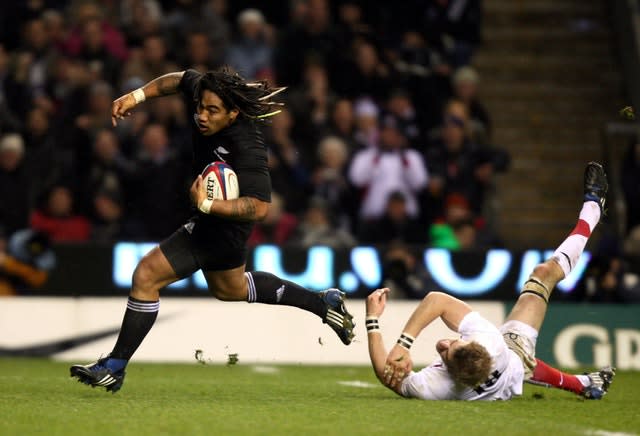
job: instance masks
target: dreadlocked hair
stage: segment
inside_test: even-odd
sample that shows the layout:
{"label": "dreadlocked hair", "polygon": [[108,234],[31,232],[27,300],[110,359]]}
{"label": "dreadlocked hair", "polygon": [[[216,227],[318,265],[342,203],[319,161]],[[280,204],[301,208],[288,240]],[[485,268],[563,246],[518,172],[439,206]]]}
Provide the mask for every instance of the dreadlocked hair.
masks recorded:
{"label": "dreadlocked hair", "polygon": [[286,89],[286,87],[270,88],[265,80],[260,81],[248,82],[239,74],[228,67],[223,67],[217,70],[205,72],[199,80],[196,90],[196,99],[201,100],[203,91],[207,90],[217,94],[228,110],[235,109],[248,118],[259,120],[275,115],[282,111],[274,108],[285,105],[284,103],[271,101],[270,99]]}
{"label": "dreadlocked hair", "polygon": [[456,349],[453,355],[446,364],[448,370],[455,383],[474,388],[484,382],[489,376],[492,364],[491,357],[488,352],[483,346],[473,340],[468,344],[460,347]]}

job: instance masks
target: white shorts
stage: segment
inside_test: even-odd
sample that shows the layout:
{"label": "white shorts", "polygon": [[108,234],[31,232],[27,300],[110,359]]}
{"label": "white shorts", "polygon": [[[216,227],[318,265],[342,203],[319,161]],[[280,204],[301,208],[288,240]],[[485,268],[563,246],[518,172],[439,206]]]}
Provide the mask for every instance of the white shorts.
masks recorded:
{"label": "white shorts", "polygon": [[517,320],[510,320],[503,324],[499,329],[502,334],[506,344],[522,361],[525,374],[525,379],[529,379],[532,375],[536,365],[535,354],[535,348],[538,335],[538,331],[529,325]]}

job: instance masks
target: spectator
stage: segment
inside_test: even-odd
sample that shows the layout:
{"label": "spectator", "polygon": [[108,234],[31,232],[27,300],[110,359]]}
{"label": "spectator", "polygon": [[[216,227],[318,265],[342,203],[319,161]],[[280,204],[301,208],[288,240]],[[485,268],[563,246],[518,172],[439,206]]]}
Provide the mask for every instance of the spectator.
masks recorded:
{"label": "spectator", "polygon": [[170,72],[177,71],[178,67],[174,63],[167,60],[167,51],[165,39],[159,34],[152,34],[144,37],[141,50],[132,50],[130,58],[124,66],[121,75],[124,83],[133,78],[137,79],[142,83],[146,83],[155,78]]}
{"label": "spectator", "polygon": [[292,89],[288,96],[288,106],[292,113],[295,121],[293,135],[306,143],[316,143],[329,124],[331,115],[331,108],[337,97],[330,88],[328,74],[324,65],[311,62],[305,66],[303,75],[304,81],[302,85]]}
{"label": "spectator", "polygon": [[121,151],[119,140],[113,131],[108,129],[103,129],[98,132],[93,143],[93,153],[92,158],[83,175],[83,180],[82,184],[84,197],[83,200],[86,207],[90,211],[93,207],[94,199],[98,193],[110,193],[112,196],[120,199],[124,197],[127,190],[127,182],[130,182],[134,176],[135,165],[125,157]]}
{"label": "spectator", "polygon": [[462,194],[469,202],[474,213],[480,214],[483,206],[485,190],[492,180],[493,170],[493,165],[489,158],[472,142],[468,138],[465,131],[465,120],[455,116],[447,115],[441,130],[441,137],[432,144],[426,152],[427,160],[432,177],[432,181],[429,187],[429,198],[428,203],[432,213],[437,211],[437,216],[442,214],[444,204],[444,200],[449,193],[456,192]]}
{"label": "spectator", "polygon": [[10,72],[9,66],[10,64],[9,54],[5,49],[4,45],[0,44],[0,135],[11,132],[20,130],[20,122],[14,113],[9,101],[8,102],[7,85],[11,82],[8,79]]}
{"label": "spectator", "polygon": [[326,203],[330,215],[337,221],[337,225],[342,228],[349,228],[351,223],[358,210],[354,208],[353,193],[346,176],[349,151],[345,142],[338,137],[328,136],[321,140],[318,145],[318,163],[312,175],[313,193],[314,197],[323,199]]}
{"label": "spectator", "polygon": [[64,15],[59,11],[55,9],[48,9],[43,12],[42,17],[49,42],[56,52],[61,53],[64,49],[64,43],[68,36],[67,33],[67,24]]}
{"label": "spectator", "polygon": [[187,68],[191,68],[203,72],[210,70],[218,66],[217,55],[212,49],[207,36],[206,32],[199,30],[192,30],[187,37],[186,56],[182,63]]}
{"label": "spectator", "polygon": [[307,247],[318,245],[329,246],[335,248],[351,247],[356,245],[356,241],[352,235],[344,229],[334,228],[332,224],[332,219],[326,201],[320,198],[312,198],[308,207],[304,214],[304,217],[298,228],[298,235],[296,239],[302,246]]}
{"label": "spectator", "polygon": [[481,8],[480,0],[430,0],[424,13],[423,28],[428,41],[439,46],[440,50],[445,53],[454,67],[469,65],[475,49],[480,42]]}
{"label": "spectator", "polygon": [[383,263],[383,286],[389,288],[392,295],[402,298],[411,298],[418,299],[423,298],[429,289],[433,289],[437,287],[422,263],[421,264],[420,258],[413,253],[408,246],[398,241],[394,241],[389,245],[387,250],[384,254]]}
{"label": "spectator", "polygon": [[24,162],[24,142],[22,137],[18,134],[13,133],[5,135],[0,138],[0,206],[0,225],[6,233],[10,234],[20,229],[28,227],[30,207],[30,191],[32,178],[28,172]]}
{"label": "spectator", "polygon": [[270,207],[264,220],[255,224],[248,242],[249,246],[255,246],[261,244],[272,244],[283,245],[292,242],[298,224],[298,220],[295,215],[286,212],[283,198],[275,190],[272,194]]}
{"label": "spectator", "polygon": [[54,55],[44,21],[39,18],[28,21],[23,28],[24,51],[29,54],[30,58],[27,81],[30,94],[33,99],[46,99],[45,92],[45,88],[48,69]]}
{"label": "spectator", "polygon": [[36,209],[32,214],[30,220],[30,226],[33,230],[45,233],[53,242],[82,242],[88,240],[91,232],[91,226],[89,221],[86,217],[76,214],[74,210],[74,198],[71,189],[62,185],[56,185],[50,191],[47,196],[44,206]]}
{"label": "spectator", "polygon": [[267,133],[267,144],[269,148],[269,167],[271,174],[272,186],[274,190],[282,195],[288,211],[296,213],[302,209],[306,197],[309,180],[308,168],[313,160],[311,150],[299,146],[292,136],[294,121],[288,109],[284,107],[279,115],[274,117]]}
{"label": "spectator", "polygon": [[230,65],[248,79],[253,79],[270,72],[273,68],[273,51],[269,35],[270,31],[262,13],[256,9],[246,9],[237,16],[239,36],[234,41],[229,48],[226,57],[226,63]]}
{"label": "spectator", "polygon": [[34,106],[28,114],[24,134],[26,148],[25,159],[29,174],[37,174],[32,183],[30,199],[37,198],[57,181],[74,171],[70,166],[70,157],[67,151],[57,146],[56,135],[50,125],[50,120],[46,110]]}
{"label": "spectator", "polygon": [[331,14],[328,0],[308,0],[305,4],[298,3],[300,15],[300,22],[294,22],[284,33],[277,47],[276,56],[276,67],[278,82],[290,86],[296,86],[302,82],[303,70],[304,66],[311,60],[327,65],[332,74],[334,69],[329,66],[336,49],[336,35],[331,20]]}
{"label": "spectator", "polygon": [[145,127],[140,140],[140,150],[136,166],[137,170],[135,180],[131,188],[133,198],[132,203],[138,205],[132,218],[138,233],[139,238],[153,241],[165,236],[186,221],[189,209],[189,205],[183,202],[185,198],[184,194],[192,181],[186,167],[177,157],[175,151],[171,146],[165,126],[159,124],[150,124]]}
{"label": "spectator", "polygon": [[356,149],[355,134],[355,115],[352,101],[346,98],[340,98],[334,102],[332,110],[330,123],[327,130],[328,131],[328,135],[337,137],[344,141],[348,148],[350,154]]}
{"label": "spectator", "polygon": [[378,147],[380,133],[379,124],[379,108],[371,99],[362,99],[357,101],[356,101],[354,109],[355,115],[355,122],[356,128],[353,136],[358,145],[369,148],[370,147]]}
{"label": "spectator", "polygon": [[66,53],[72,56],[78,56],[82,51],[87,36],[94,37],[99,33],[94,28],[90,28],[88,34],[85,25],[88,21],[97,20],[100,29],[99,30],[101,44],[109,55],[120,61],[125,61],[128,54],[124,36],[121,31],[104,18],[103,12],[99,4],[94,0],[73,0],[69,6],[69,10],[72,15],[73,24],[65,44],[65,49]]}
{"label": "spectator", "polygon": [[634,139],[629,146],[622,161],[621,180],[626,209],[626,233],[628,233],[640,224],[640,141]]}
{"label": "spectator", "polygon": [[[445,248],[451,250],[462,250],[470,248],[475,244],[475,230],[472,219],[472,214],[467,200],[462,194],[453,193],[448,195],[445,204],[443,217],[436,220],[429,228],[429,233],[430,245],[436,248]],[[470,224],[471,229],[467,228]]]}
{"label": "spectator", "polygon": [[49,238],[44,234],[28,229],[18,231],[12,234],[8,241],[0,228],[0,296],[6,296],[15,295],[42,287],[48,278],[50,272],[55,266],[55,255],[49,246]]}
{"label": "spectator", "polygon": [[379,218],[364,224],[359,228],[358,240],[363,243],[384,244],[390,241],[395,241],[408,244],[419,243],[421,244],[427,242],[427,228],[419,219],[410,217],[408,213],[405,195],[401,192],[397,191],[390,194],[388,198],[384,215]]}
{"label": "spectator", "polygon": [[[113,96],[112,86],[102,80],[91,84],[88,96],[85,98],[86,102],[86,106],[78,115],[73,118],[73,126],[59,133],[61,137],[60,142],[70,152],[71,160],[70,164],[78,171],[83,168],[87,168],[91,159],[91,145],[94,137],[100,129],[111,128],[111,104]],[[72,177],[78,177],[74,173]]]}
{"label": "spectator", "polygon": [[107,50],[104,39],[103,29],[99,20],[95,18],[84,21],[82,28],[82,34],[83,38],[80,50],[77,55],[81,60],[87,64],[94,80],[104,80],[110,84],[116,84],[119,77],[119,70],[118,59]]}
{"label": "spectator", "polygon": [[407,202],[407,213],[412,217],[417,217],[420,211],[417,200],[417,194],[428,185],[428,173],[421,155],[415,150],[407,148],[407,141],[393,121],[386,121],[383,126],[380,135],[380,147],[371,147],[356,153],[349,171],[349,178],[354,185],[364,191],[360,212],[360,217],[365,220],[376,219],[383,215],[389,196],[392,192],[398,191],[404,194]]}
{"label": "spectator", "polygon": [[[624,245],[624,251],[626,255],[634,257],[640,260],[640,226],[634,226],[629,232],[623,243]],[[637,267],[636,270],[640,271]]]}
{"label": "spectator", "polygon": [[640,301],[640,277],[623,256],[619,240],[613,234],[609,233],[604,235],[599,241],[593,255],[582,277],[569,297],[583,301],[602,303],[615,303],[636,302]]}
{"label": "spectator", "polygon": [[227,11],[227,0],[207,0],[201,1],[185,0],[178,2],[163,2],[167,11],[165,23],[166,32],[169,36],[171,51],[181,51],[187,44],[189,34],[195,30],[204,34],[210,49],[213,53],[223,54],[226,50],[230,37],[230,26],[225,18]]}
{"label": "spectator", "polygon": [[119,5],[120,13],[120,22],[126,36],[128,46],[139,46],[147,37],[157,34],[162,30],[163,12],[160,3],[156,0],[121,0]]}
{"label": "spectator", "polygon": [[391,117],[398,126],[404,136],[408,139],[410,146],[417,148],[423,146],[419,120],[418,115],[410,96],[406,90],[399,88],[390,91],[390,95],[386,103],[386,108],[387,112],[386,117]]}
{"label": "spectator", "polygon": [[29,79],[33,61],[33,55],[25,51],[19,51],[14,54],[10,63],[7,74],[3,81],[4,95],[7,104],[10,109],[10,114],[14,115],[19,120],[25,118],[27,113],[31,108],[34,101]]}
{"label": "spectator", "polygon": [[346,71],[342,72],[337,78],[336,89],[342,94],[354,98],[359,98],[368,97],[378,101],[382,101],[387,97],[387,93],[392,84],[391,76],[389,67],[381,60],[377,49],[372,43],[365,41],[359,41],[352,50],[354,51],[352,64],[346,67]]}
{"label": "spectator", "polygon": [[478,99],[478,91],[479,75],[472,67],[466,66],[457,70],[453,76],[452,80],[453,84],[454,96],[456,98],[467,106],[473,134],[475,138],[485,138],[480,143],[486,143],[489,139],[491,135],[491,124],[488,112],[484,106]]}
{"label": "spectator", "polygon": [[432,47],[420,32],[415,30],[408,30],[402,34],[401,43],[398,47],[388,52],[394,69],[394,74],[400,77],[403,87],[412,91],[412,95],[423,129],[429,129],[438,124],[442,102],[446,100],[451,95],[450,78],[452,67],[436,48]]}
{"label": "spectator", "polygon": [[93,207],[91,228],[92,226],[91,240],[95,242],[104,243],[114,242],[120,239],[135,237],[134,233],[127,231],[123,204],[121,195],[117,191],[105,189],[97,192],[93,197],[92,200]]}

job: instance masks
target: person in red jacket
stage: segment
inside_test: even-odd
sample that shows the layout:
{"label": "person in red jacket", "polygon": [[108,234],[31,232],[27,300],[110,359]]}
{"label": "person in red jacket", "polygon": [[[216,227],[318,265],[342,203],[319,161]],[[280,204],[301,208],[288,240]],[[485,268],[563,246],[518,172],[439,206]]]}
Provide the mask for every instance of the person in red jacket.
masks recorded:
{"label": "person in red jacket", "polygon": [[52,242],[79,242],[88,240],[91,232],[91,226],[89,221],[86,217],[74,213],[73,208],[73,198],[71,190],[64,186],[59,185],[53,187],[49,193],[45,206],[33,212],[30,219],[30,225],[32,229],[43,232],[48,235]]}

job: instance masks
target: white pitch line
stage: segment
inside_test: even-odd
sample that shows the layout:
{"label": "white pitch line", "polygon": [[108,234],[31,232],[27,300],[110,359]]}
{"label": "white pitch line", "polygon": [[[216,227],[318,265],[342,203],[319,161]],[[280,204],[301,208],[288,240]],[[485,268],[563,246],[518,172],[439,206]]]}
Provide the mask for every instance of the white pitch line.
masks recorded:
{"label": "white pitch line", "polygon": [[357,380],[353,380],[351,381],[338,381],[337,383],[341,385],[346,386],[360,388],[375,388],[379,386],[376,384],[371,383]]}
{"label": "white pitch line", "polygon": [[256,365],[258,366],[253,366],[251,367],[254,372],[261,374],[276,374],[280,372],[280,369],[276,367],[272,366],[264,366]]}
{"label": "white pitch line", "polygon": [[612,431],[600,430],[587,430],[584,435],[591,436],[639,436],[635,433],[617,432]]}

